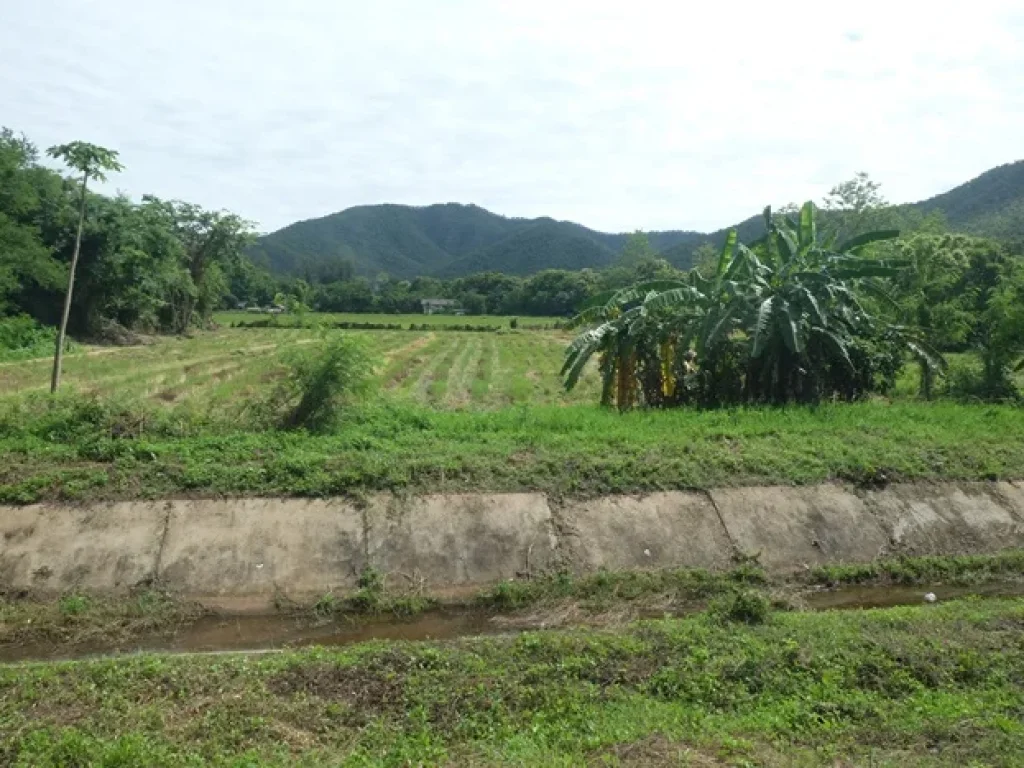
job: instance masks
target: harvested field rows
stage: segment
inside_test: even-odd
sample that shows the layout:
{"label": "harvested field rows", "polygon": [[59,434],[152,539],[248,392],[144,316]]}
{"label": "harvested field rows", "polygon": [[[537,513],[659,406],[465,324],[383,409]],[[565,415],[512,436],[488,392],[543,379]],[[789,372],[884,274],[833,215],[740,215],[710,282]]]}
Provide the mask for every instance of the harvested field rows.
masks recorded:
{"label": "harvested field rows", "polygon": [[[411,400],[440,409],[493,408],[516,405],[594,402],[598,388],[596,376],[592,372],[573,393],[564,393],[558,374],[568,336],[560,332],[462,333],[427,331],[343,331],[353,337],[363,339],[379,363],[378,372],[382,391],[388,396]],[[318,332],[292,329],[227,329],[186,339],[161,338],[151,345],[121,348],[85,347],[65,358],[64,385],[87,394],[137,396],[168,405],[191,401],[199,405],[215,405],[253,397],[272,386],[282,373],[280,353],[297,346],[319,344]],[[47,391],[51,360],[38,359],[0,366],[0,397]]]}

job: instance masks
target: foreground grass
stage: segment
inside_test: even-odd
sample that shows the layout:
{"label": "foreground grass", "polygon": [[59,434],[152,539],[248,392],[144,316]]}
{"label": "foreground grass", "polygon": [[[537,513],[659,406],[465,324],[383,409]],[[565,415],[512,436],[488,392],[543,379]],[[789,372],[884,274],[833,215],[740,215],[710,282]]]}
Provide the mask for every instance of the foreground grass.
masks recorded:
{"label": "foreground grass", "polygon": [[762,624],[732,623],[716,612],[687,619],[646,622],[613,632],[586,630],[473,639],[451,644],[371,644],[340,651],[315,650],[264,657],[141,657],[0,669],[0,763],[24,766],[90,765],[217,766],[292,765],[766,765],[785,766],[884,765],[1013,766],[1024,752],[1024,601],[988,600],[879,611],[773,614]]}
{"label": "foreground grass", "polygon": [[52,412],[15,413],[0,424],[0,501],[22,503],[48,499],[106,499],[228,494],[317,496],[388,490],[430,492],[529,490],[576,496],[592,494],[764,484],[802,484],[836,480],[871,483],[893,480],[983,480],[1024,478],[1024,409],[1007,406],[974,406],[949,403],[857,403],[808,408],[638,412],[622,415],[592,406],[510,408],[491,412],[444,412],[413,405],[386,403],[351,410],[336,433],[324,435],[240,429],[228,422],[196,422],[172,409],[141,429],[120,413],[107,413],[101,408],[55,406]]}

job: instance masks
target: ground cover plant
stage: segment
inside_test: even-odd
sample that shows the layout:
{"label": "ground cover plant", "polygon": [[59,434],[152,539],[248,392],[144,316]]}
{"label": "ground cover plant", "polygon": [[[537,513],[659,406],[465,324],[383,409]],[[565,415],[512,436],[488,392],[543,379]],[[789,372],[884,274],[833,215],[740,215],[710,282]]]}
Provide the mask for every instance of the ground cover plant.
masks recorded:
{"label": "ground cover plant", "polygon": [[5,736],[0,751],[4,764],[22,766],[111,765],[513,765],[1014,766],[1024,749],[1024,647],[1019,639],[1024,607],[1020,600],[970,600],[923,607],[811,614],[768,611],[759,601],[744,597],[692,618],[643,622],[614,630],[576,630],[477,638],[445,643],[370,643],[341,651],[320,649],[263,656],[167,657],[148,655],[117,659],[0,668],[0,718]]}

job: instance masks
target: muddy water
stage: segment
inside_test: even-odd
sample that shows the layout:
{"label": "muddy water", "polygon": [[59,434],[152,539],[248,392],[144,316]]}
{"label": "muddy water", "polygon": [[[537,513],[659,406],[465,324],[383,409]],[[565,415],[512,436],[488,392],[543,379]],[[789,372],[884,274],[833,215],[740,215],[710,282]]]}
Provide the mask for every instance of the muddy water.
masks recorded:
{"label": "muddy water", "polygon": [[[446,609],[425,613],[411,619],[387,618],[344,618],[327,621],[311,619],[308,615],[267,615],[207,616],[172,633],[154,634],[116,645],[99,643],[71,646],[34,644],[0,647],[0,663],[84,658],[143,652],[190,653],[266,652],[311,646],[342,646],[374,640],[440,640],[513,631],[524,627],[478,611]],[[856,586],[802,593],[800,600],[810,610],[842,610],[922,604],[926,593],[934,593],[939,602],[973,595],[987,597],[1024,596],[1024,582],[1011,581],[964,587],[938,585],[928,586]],[[691,606],[676,615],[700,610],[698,606]]]}
{"label": "muddy water", "polygon": [[890,585],[884,586],[852,586],[836,589],[811,592],[801,595],[802,601],[812,610],[880,608],[924,603],[924,594],[933,593],[938,601],[949,600],[972,596],[987,597],[1013,597],[1024,596],[1024,582],[1006,581],[970,586],[939,585],[921,586]]}
{"label": "muddy water", "polygon": [[382,617],[318,620],[306,615],[271,614],[267,615],[246,614],[233,616],[213,615],[205,616],[171,633],[164,632],[136,638],[129,642],[116,644],[106,642],[88,643],[71,646],[34,644],[0,647],[0,663],[84,658],[143,652],[195,653],[264,652],[311,646],[341,646],[377,640],[439,640],[493,633],[503,630],[482,613],[464,610],[436,610],[408,619]]}

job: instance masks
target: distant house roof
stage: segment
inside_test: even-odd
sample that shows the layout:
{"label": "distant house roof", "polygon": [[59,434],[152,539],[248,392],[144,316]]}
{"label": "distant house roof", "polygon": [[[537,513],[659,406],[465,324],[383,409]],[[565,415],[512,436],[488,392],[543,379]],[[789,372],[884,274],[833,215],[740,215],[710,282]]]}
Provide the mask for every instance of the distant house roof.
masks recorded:
{"label": "distant house roof", "polygon": [[456,300],[448,299],[421,299],[422,306],[453,306],[459,303]]}

